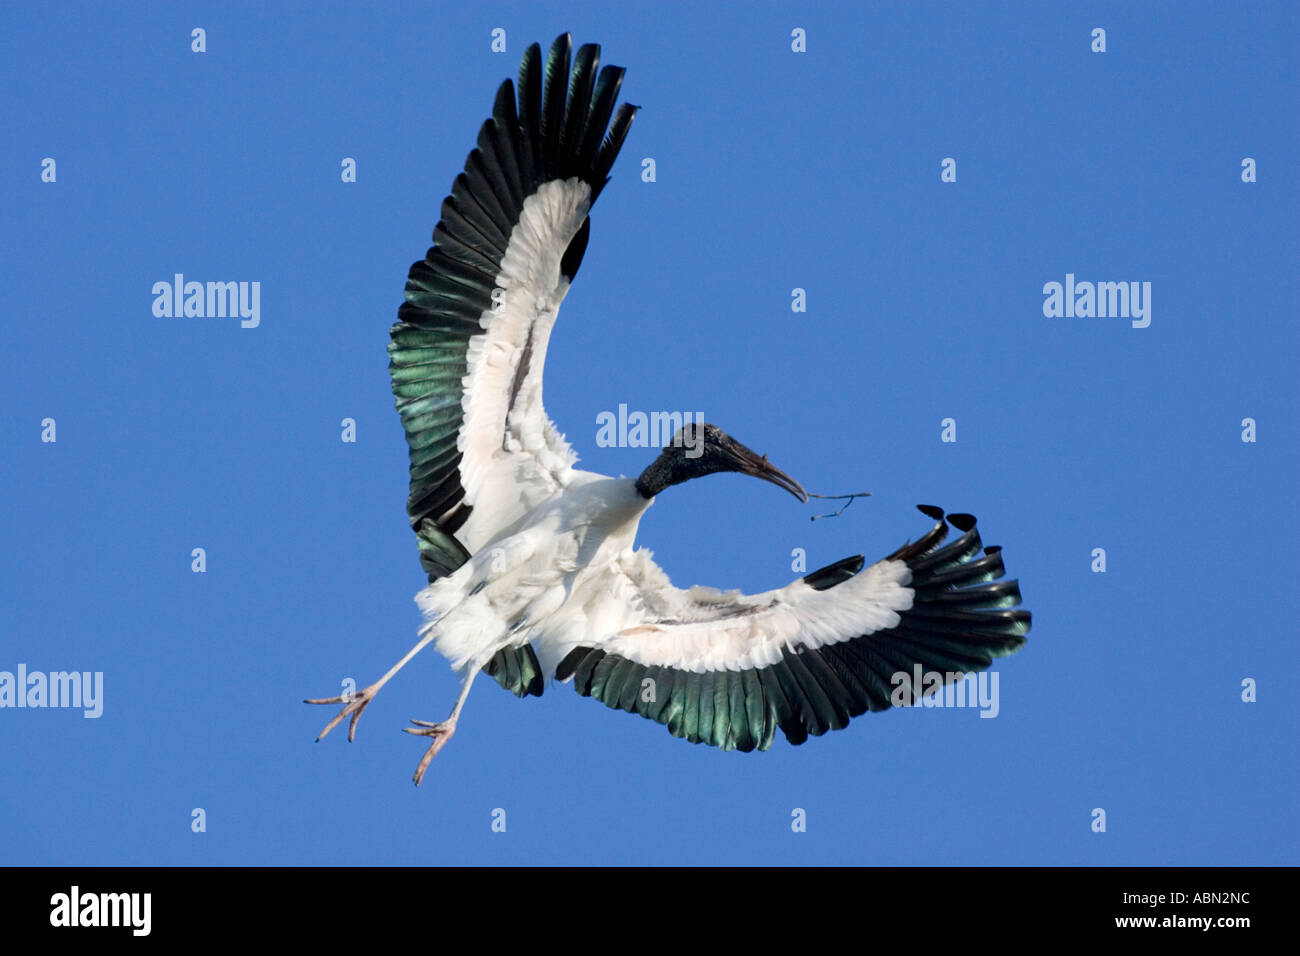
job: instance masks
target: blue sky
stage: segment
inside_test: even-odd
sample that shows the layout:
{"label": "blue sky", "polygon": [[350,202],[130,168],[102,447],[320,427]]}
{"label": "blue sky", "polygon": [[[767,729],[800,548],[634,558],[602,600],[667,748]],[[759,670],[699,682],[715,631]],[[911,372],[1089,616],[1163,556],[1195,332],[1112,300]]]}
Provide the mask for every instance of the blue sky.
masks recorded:
{"label": "blue sky", "polygon": [[[1296,657],[1297,289],[1297,14],[1290,4],[888,4],[648,5],[539,5],[171,5],[167,10],[5,9],[0,39],[5,296],[0,473],[5,532],[0,670],[102,672],[103,716],[67,709],[0,709],[0,862],[31,864],[1087,864],[1297,864]],[[385,348],[410,262],[423,256],[440,202],[525,46],[568,30],[628,70],[623,96],[643,108],[592,218],[591,246],[550,343],[546,407],[591,470],[636,475],[654,450],[596,447],[596,415],[614,409],[699,411],[816,491],[875,493],[826,522],[767,484],[726,475],[669,490],[644,518],[640,536],[675,581],[763,590],[789,582],[794,548],[814,567],[856,553],[877,559],[927,529],[916,502],[976,513],[1035,615],[1027,648],[1000,663],[997,719],[966,708],[865,715],[837,734],[748,756],[693,746],[559,686],[521,702],[481,678],[421,789],[409,783],[424,744],[398,732],[411,717],[442,719],[456,696],[455,676],[429,649],[370,705],[355,740],[311,741],[333,711],[300,701],[375,679],[415,641],[422,576],[405,516],[406,448],[389,389]],[[260,282],[260,320],[155,317],[151,287],[179,272],[192,279]],[[1150,282],[1151,321],[1045,316],[1043,286],[1075,280]],[[340,182],[342,158],[356,158],[357,182]],[[191,52],[192,28],[206,29],[206,53]],[[340,441],[342,419],[356,420],[357,442]],[[791,311],[792,289],[806,289],[807,312]],[[489,50],[495,27],[506,29],[506,53]],[[806,29],[806,53],[791,51],[793,28]]]}

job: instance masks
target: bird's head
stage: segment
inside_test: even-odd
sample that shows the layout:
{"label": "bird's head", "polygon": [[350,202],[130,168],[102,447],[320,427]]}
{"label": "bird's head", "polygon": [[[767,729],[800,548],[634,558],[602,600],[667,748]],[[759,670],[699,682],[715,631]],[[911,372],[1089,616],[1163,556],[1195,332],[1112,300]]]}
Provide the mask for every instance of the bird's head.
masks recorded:
{"label": "bird's head", "polygon": [[662,450],[659,456],[637,479],[637,489],[644,498],[652,498],[665,488],[704,475],[728,471],[750,475],[770,482],[786,490],[805,503],[809,497],[798,482],[768,462],[766,456],[757,454],[714,425],[691,423],[679,430]]}

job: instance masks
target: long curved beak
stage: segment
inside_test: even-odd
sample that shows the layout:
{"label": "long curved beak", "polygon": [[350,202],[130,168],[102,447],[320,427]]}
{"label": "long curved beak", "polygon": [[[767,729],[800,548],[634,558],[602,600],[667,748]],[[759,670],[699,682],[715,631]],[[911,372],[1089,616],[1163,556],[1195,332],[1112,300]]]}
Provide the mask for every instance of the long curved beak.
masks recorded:
{"label": "long curved beak", "polygon": [[792,494],[802,502],[807,503],[809,495],[798,482],[768,461],[765,455],[759,455],[733,439],[732,444],[726,448],[727,454],[735,460],[738,471],[772,483]]}

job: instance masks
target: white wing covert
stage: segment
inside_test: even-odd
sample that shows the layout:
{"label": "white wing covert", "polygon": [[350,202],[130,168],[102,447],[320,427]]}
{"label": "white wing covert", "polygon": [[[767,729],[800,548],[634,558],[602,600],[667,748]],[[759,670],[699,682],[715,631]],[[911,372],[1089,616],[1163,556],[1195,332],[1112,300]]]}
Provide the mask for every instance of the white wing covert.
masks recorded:
{"label": "white wing covert", "polygon": [[[626,585],[635,593],[614,596],[636,608],[627,627],[567,652],[555,671],[558,680],[572,679],[578,693],[662,723],[675,736],[728,749],[768,749],[779,726],[792,745],[847,725],[851,717],[909,702],[1022,647],[1031,623],[1030,613],[1021,609],[1018,582],[1002,580],[1004,568],[999,547],[983,547],[973,516],[953,513],[946,519],[963,534],[945,547],[946,525],[942,509],[919,506],[936,523],[926,535],[867,568],[861,556],[845,559],[770,592],[752,595],[701,588],[676,589],[644,551],[625,562]],[[922,674],[940,674],[939,683],[913,687],[918,665]]]}
{"label": "white wing covert", "polygon": [[500,85],[493,110],[442,208],[426,258],[412,265],[389,348],[392,385],[410,449],[410,492],[407,509],[430,581],[453,572],[468,556],[563,486],[576,457],[544,412],[542,401],[542,373],[549,336],[560,305],[581,262],[589,234],[588,211],[605,184],[637,109],[627,103],[613,109],[625,70],[609,65],[600,70],[598,45],[579,47],[570,70],[571,39],[563,34],[552,46],[543,72],[541,51],[536,43],[526,51],[520,69],[517,101],[511,80]]}

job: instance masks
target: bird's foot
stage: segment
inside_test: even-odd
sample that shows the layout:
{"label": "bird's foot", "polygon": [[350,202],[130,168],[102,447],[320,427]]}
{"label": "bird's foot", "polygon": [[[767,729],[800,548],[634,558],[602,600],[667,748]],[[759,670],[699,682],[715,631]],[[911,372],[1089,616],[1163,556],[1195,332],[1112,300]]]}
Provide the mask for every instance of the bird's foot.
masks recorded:
{"label": "bird's foot", "polygon": [[414,774],[413,778],[415,785],[419,785],[429,765],[433,759],[454,734],[457,720],[453,718],[439,723],[433,723],[412,719],[411,723],[417,726],[404,728],[405,732],[415,735],[431,737],[433,741],[421,759]]}
{"label": "bird's foot", "polygon": [[375,696],[382,685],[381,683],[371,685],[353,694],[325,699],[308,699],[304,702],[311,704],[345,704],[344,708],[325,726],[316,739],[318,743],[323,738],[346,717],[351,716],[348,735],[349,743],[354,739],[355,731],[359,718],[366,707]]}

